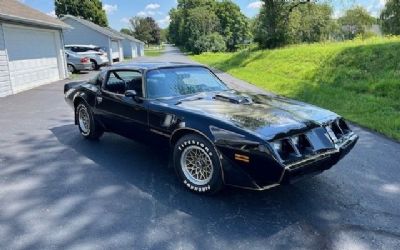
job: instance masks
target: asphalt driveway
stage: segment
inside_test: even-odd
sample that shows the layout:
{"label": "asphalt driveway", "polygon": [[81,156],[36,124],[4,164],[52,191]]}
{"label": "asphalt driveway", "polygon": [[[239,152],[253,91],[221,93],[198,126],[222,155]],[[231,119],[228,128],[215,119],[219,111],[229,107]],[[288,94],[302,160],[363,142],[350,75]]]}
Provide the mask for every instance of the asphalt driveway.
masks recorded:
{"label": "asphalt driveway", "polygon": [[[73,123],[73,111],[64,103],[62,91],[65,80],[0,99],[0,249],[292,249],[400,249],[400,144],[357,127],[353,128],[360,136],[360,140],[352,152],[333,169],[313,178],[304,180],[290,186],[284,186],[262,192],[245,191],[231,188],[214,197],[199,196],[186,191],[178,182],[172,169],[168,168],[168,157],[164,149],[147,147],[112,134],[107,134],[98,142],[90,142],[82,139]],[[188,61],[185,57],[172,47],[168,47],[166,54],[160,57],[142,60]],[[222,78],[235,87],[249,90],[254,87],[221,73]],[[81,75],[86,78],[92,75]]]}

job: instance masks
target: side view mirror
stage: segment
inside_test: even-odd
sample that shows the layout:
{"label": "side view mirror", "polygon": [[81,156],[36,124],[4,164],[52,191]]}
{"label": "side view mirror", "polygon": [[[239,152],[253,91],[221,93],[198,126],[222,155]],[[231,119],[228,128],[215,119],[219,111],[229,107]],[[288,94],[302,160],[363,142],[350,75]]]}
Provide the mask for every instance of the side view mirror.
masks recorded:
{"label": "side view mirror", "polygon": [[125,93],[125,95],[126,97],[135,98],[137,97],[137,92],[134,90],[127,90]]}

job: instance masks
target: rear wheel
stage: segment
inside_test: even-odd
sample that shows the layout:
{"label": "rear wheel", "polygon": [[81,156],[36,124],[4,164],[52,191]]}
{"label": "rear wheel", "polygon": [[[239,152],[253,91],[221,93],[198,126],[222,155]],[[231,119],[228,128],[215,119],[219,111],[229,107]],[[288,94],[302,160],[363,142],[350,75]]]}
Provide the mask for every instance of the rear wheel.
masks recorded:
{"label": "rear wheel", "polygon": [[80,132],[84,138],[92,140],[94,140],[98,139],[103,135],[104,131],[99,124],[95,121],[92,113],[89,106],[83,102],[81,102],[77,105],[76,110],[76,115]]}
{"label": "rear wheel", "polygon": [[73,73],[76,71],[75,67],[73,65],[69,64],[67,66],[68,72]]}
{"label": "rear wheel", "polygon": [[185,186],[192,191],[196,193],[202,193],[213,194],[218,192],[223,187],[222,172],[221,164],[217,153],[213,145],[207,139],[195,134],[191,134],[184,136],[178,141],[174,147],[174,153],[173,157],[174,161],[174,166],[178,176]]}

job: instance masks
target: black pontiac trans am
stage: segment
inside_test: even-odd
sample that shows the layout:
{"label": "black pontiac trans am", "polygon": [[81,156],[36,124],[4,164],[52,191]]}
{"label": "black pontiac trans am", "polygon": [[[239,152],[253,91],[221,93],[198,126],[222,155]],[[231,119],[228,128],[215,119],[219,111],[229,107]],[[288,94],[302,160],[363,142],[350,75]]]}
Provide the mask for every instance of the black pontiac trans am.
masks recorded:
{"label": "black pontiac trans am", "polygon": [[225,185],[257,190],[264,190],[281,184],[290,183],[304,176],[317,174],[332,167],[352,149],[358,139],[357,135],[350,129],[343,118],[332,112],[311,105],[270,94],[257,94],[243,93],[230,89],[210,70],[204,66],[178,63],[138,63],[136,64],[122,64],[102,70],[94,79],[87,82],[67,83],[64,88],[65,99],[75,112],[75,122],[83,136],[88,139],[98,139],[105,132],[113,132],[129,138],[145,142],[151,142],[159,147],[169,146],[174,167],[181,182],[191,191],[201,193],[215,193]]}

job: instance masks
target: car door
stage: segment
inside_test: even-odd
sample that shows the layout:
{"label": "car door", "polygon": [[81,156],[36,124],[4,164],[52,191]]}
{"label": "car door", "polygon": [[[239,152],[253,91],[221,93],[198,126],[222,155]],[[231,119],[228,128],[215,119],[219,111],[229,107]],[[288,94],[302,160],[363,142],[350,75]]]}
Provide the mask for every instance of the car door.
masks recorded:
{"label": "car door", "polygon": [[[145,135],[148,131],[147,111],[146,102],[143,97],[143,78],[141,72],[132,70],[110,70],[101,88],[100,95],[96,100],[96,110],[100,113],[103,124],[105,124],[106,128],[116,133],[135,139],[139,139]],[[136,98],[128,97],[125,96],[125,90],[135,90],[138,94]]]}

